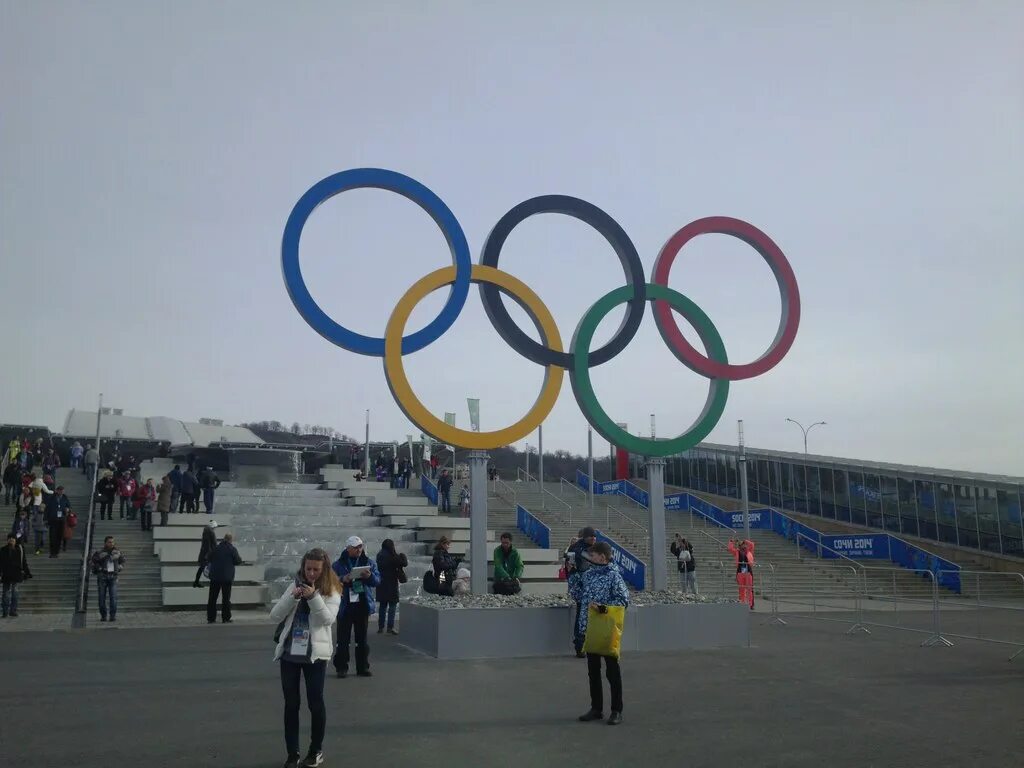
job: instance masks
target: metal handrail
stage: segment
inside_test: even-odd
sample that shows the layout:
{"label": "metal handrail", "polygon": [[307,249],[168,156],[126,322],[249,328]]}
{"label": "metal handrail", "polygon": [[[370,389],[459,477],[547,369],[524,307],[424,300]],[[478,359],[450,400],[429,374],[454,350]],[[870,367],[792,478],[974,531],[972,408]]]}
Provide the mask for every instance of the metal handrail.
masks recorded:
{"label": "metal handrail", "polygon": [[83,552],[80,576],[80,581],[75,608],[76,616],[76,622],[80,620],[84,625],[84,615],[87,609],[90,551],[93,544],[95,521],[95,503],[96,491],[100,470],[99,460],[101,447],[102,394],[100,394],[99,405],[97,412],[97,427],[94,447],[98,460],[93,470],[90,491],[89,507],[83,540]]}
{"label": "metal handrail", "polygon": [[[507,483],[499,479],[495,479],[493,482],[494,491],[496,496],[510,502],[514,506],[518,505],[517,491]],[[499,491],[503,491],[511,496],[511,500],[502,495]]]}
{"label": "metal handrail", "polygon": [[581,495],[585,498],[589,498],[587,492],[583,490],[577,485],[565,479],[566,478],[559,478],[560,488],[560,493],[562,493],[562,489],[567,485],[576,492]]}
{"label": "metal handrail", "polygon": [[546,497],[550,497],[559,504],[569,510],[570,516],[570,523],[571,521],[572,506],[551,492],[546,489],[542,489],[542,499]]}
{"label": "metal handrail", "polygon": [[517,467],[516,478],[517,482],[522,482],[524,477],[527,482],[537,482],[537,478],[521,467]]}
{"label": "metal handrail", "polygon": [[610,528],[611,524],[610,513],[614,512],[620,517],[622,521],[627,522],[638,530],[642,534],[636,548],[645,550],[646,554],[650,555],[649,538],[649,533],[648,529],[629,517],[625,515],[620,511],[606,504],[606,523]]}

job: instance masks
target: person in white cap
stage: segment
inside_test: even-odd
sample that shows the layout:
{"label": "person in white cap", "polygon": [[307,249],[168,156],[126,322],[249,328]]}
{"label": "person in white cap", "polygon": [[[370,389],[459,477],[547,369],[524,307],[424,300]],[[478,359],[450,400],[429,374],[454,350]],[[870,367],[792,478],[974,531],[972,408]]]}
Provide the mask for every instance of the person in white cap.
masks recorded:
{"label": "person in white cap", "polygon": [[371,677],[367,636],[369,617],[376,612],[373,589],[380,584],[380,576],[376,563],[364,553],[363,539],[352,535],[346,542],[346,549],[332,566],[344,587],[338,618],[337,646],[333,661],[338,679],[347,677],[350,654],[349,649],[353,628],[355,635],[355,661],[357,677]]}

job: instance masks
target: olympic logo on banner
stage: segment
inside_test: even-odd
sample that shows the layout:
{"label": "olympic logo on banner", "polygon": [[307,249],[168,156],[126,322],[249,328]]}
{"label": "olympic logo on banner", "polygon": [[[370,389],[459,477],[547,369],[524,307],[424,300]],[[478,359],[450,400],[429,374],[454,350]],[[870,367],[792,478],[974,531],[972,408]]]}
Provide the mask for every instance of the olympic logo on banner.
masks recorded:
{"label": "olympic logo on banner", "polygon": [[[343,171],[319,181],[298,200],[286,223],[282,245],[282,273],[293,304],[308,324],[328,341],[351,352],[383,358],[385,376],[396,402],[412,423],[443,443],[482,451],[516,442],[534,431],[554,408],[566,370],[581,411],[597,432],[616,446],[647,456],[667,456],[692,448],[709,434],[723,414],[730,382],[755,377],[775,367],[791,348],[799,325],[800,301],[795,275],[783,252],[765,233],[745,221],[727,217],[708,217],[689,223],[670,237],[656,260],[651,282],[646,281],[638,252],[623,228],[603,210],[585,200],[563,195],[543,195],[518,204],[499,220],[484,244],[479,264],[473,264],[465,234],[456,217],[436,194],[412,178],[390,170],[366,168]],[[375,188],[395,192],[416,203],[433,218],[449,245],[454,265],[433,271],[416,282],[395,305],[382,337],[364,336],[337,323],[318,306],[305,284],[298,259],[302,230],[315,208],[338,193],[360,188]],[[415,395],[404,370],[403,357],[431,345],[454,324],[466,303],[471,283],[478,285],[485,312],[499,335],[519,354],[545,368],[544,382],[536,402],[521,420],[490,433],[457,429],[432,414]],[[753,247],[772,269],[781,297],[781,317],[776,336],[762,356],[746,364],[730,364],[721,335],[706,314],[686,296],[668,287],[669,272],[680,250],[694,237],[711,233],[731,235]],[[500,252],[511,231],[526,218],[543,213],[558,213],[576,218],[593,227],[610,243],[621,264],[627,284],[604,295],[583,315],[567,351],[551,313],[529,286],[498,268]],[[683,365],[710,380],[704,408],[689,429],[674,438],[657,440],[631,435],[615,423],[598,402],[590,379],[590,369],[614,359],[631,341],[639,328],[647,302],[652,302],[655,321],[664,342]],[[420,330],[406,335],[406,325],[415,306],[431,292],[451,285],[447,300],[437,317]],[[615,307],[626,304],[626,317],[612,338],[601,348],[590,350],[597,326]],[[542,342],[534,341],[514,323],[500,296],[505,293],[524,309],[537,329]],[[707,353],[703,354],[685,339],[673,315],[674,309],[694,327]]]}

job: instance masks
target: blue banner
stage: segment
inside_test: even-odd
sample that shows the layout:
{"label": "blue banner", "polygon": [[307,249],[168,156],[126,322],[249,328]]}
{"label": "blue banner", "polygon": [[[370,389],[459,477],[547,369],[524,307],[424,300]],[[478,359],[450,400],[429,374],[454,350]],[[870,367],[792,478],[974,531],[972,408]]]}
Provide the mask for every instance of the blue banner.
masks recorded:
{"label": "blue banner", "polygon": [[540,547],[545,549],[550,548],[550,539],[551,533],[549,528],[521,505],[517,505],[516,509],[517,515],[517,528],[532,541]]}
{"label": "blue banner", "polygon": [[613,561],[619,568],[625,581],[636,589],[642,591],[645,587],[645,575],[646,571],[645,564],[637,557],[600,531],[596,531],[596,539],[610,545],[613,552]]}
{"label": "blue banner", "polygon": [[645,507],[649,507],[649,494],[629,481],[620,481],[623,489],[618,492]]}
{"label": "blue banner", "polygon": [[[594,482],[594,495],[611,494],[617,494],[622,493],[625,481],[621,481],[598,482]],[[590,481],[588,476],[580,470],[576,470],[576,483],[584,490],[589,490]]]}
{"label": "blue banner", "polygon": [[950,561],[928,552],[908,542],[890,535],[891,560],[904,567],[920,571],[929,571],[934,575],[939,585],[960,594],[961,590],[960,566]]}
{"label": "blue banner", "polygon": [[821,543],[823,547],[821,554],[822,559],[838,559],[840,555],[854,559],[873,559],[890,560],[889,542],[890,538],[888,534],[826,534],[821,536]]}
{"label": "blue banner", "polygon": [[421,490],[427,499],[436,506],[438,502],[438,492],[437,488],[425,474],[421,474]]}

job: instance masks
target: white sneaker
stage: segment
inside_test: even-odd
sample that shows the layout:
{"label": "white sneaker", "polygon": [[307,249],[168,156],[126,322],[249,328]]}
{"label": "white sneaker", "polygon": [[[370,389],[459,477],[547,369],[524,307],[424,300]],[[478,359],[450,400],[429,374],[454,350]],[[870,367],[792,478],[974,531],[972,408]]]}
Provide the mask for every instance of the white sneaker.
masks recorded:
{"label": "white sneaker", "polygon": [[323,751],[315,753],[309,752],[302,763],[303,768],[316,768],[324,764],[324,760]]}

